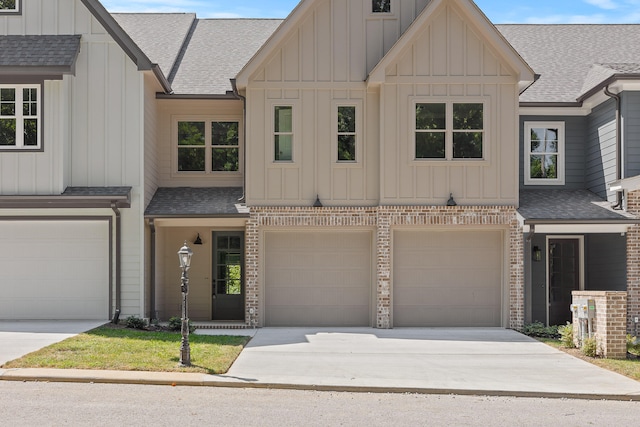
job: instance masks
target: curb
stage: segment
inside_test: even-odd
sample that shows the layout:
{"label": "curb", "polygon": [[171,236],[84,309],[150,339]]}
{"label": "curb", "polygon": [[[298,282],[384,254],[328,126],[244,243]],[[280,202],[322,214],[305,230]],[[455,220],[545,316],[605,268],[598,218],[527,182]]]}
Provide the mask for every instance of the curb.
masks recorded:
{"label": "curb", "polygon": [[517,391],[470,389],[446,389],[423,387],[321,385],[315,384],[301,384],[249,382],[206,374],[158,372],[111,371],[46,369],[25,368],[0,370],[0,381],[93,383],[114,384],[149,385],[209,387],[302,390],[307,391],[327,391],[336,392],[414,394],[454,395],[534,398],[624,401],[640,401],[640,394],[612,394],[572,393],[537,391]]}

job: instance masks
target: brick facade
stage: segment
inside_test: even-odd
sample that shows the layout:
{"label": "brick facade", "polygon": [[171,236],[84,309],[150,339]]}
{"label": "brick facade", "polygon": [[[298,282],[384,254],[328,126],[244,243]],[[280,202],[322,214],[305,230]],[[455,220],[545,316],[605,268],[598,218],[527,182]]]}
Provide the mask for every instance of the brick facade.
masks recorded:
{"label": "brick facade", "polygon": [[[627,314],[627,293],[618,291],[573,291],[572,294],[574,303],[591,299],[595,301],[596,315],[592,325],[592,330],[595,335],[598,345],[597,353],[605,358],[625,359],[627,352],[626,344]],[[574,312],[573,318],[574,332],[574,340],[578,343],[581,338],[577,334],[579,320]]]}
{"label": "brick facade", "polygon": [[394,227],[406,226],[425,227],[447,227],[482,226],[505,229],[508,234],[509,247],[505,249],[509,259],[509,315],[508,324],[510,328],[521,329],[524,321],[524,295],[523,238],[522,229],[517,220],[515,208],[498,206],[490,207],[484,206],[480,207],[460,206],[453,207],[431,206],[424,207],[406,206],[382,206],[378,207],[358,207],[350,208],[262,207],[252,208],[246,230],[246,317],[249,322],[264,318],[259,311],[262,285],[261,281],[261,266],[262,234],[263,229],[299,227],[308,228],[336,227],[355,228],[363,227],[376,229],[375,247],[376,255],[376,308],[375,327],[380,328],[392,328],[391,314],[392,304],[391,279],[392,272],[391,259],[391,240]]}
{"label": "brick facade", "polygon": [[[626,236],[627,262],[627,329],[628,333],[635,333],[635,325],[633,322],[634,316],[640,316],[640,225],[629,226]],[[640,191],[633,191],[628,193],[627,198],[627,211],[632,214],[636,215],[640,215]]]}

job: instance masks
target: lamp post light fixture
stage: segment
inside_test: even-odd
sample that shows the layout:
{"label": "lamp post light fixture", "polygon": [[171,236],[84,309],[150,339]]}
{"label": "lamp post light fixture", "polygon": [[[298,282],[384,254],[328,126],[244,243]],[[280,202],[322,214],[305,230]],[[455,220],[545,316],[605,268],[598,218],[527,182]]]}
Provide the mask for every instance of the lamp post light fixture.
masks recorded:
{"label": "lamp post light fixture", "polygon": [[191,366],[189,338],[189,325],[187,300],[189,279],[188,278],[187,272],[190,267],[191,260],[193,253],[192,249],[188,246],[186,240],[183,246],[178,252],[179,259],[182,272],[181,281],[182,303],[181,333],[182,335],[180,351],[180,364],[183,366]]}

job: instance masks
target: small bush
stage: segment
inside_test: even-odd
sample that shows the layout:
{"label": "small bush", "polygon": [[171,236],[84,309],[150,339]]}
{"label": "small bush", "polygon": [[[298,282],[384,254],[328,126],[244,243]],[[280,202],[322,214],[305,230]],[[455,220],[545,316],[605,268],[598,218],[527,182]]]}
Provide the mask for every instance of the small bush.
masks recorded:
{"label": "small bush", "polygon": [[[179,317],[175,316],[170,318],[168,324],[168,328],[173,331],[181,331],[182,323],[182,319]],[[190,320],[188,320],[189,333],[193,333],[195,331],[196,327],[192,324]]]}
{"label": "small bush", "polygon": [[574,333],[573,324],[568,323],[558,327],[558,332],[560,336],[561,346],[568,348],[575,348],[574,337]]}
{"label": "small bush", "polygon": [[597,342],[595,337],[584,338],[582,345],[582,353],[589,357],[596,357],[597,353]]}
{"label": "small bush", "polygon": [[131,316],[126,319],[125,324],[127,328],[136,329],[143,329],[147,326],[146,325],[144,320],[140,318],[135,316]]}
{"label": "small bush", "polygon": [[627,350],[628,352],[636,355],[640,355],[640,339],[629,334],[628,334],[626,339],[627,345]]}
{"label": "small bush", "polygon": [[534,323],[524,325],[523,331],[522,332],[526,335],[534,337],[547,338],[552,338],[556,339],[560,337],[558,330],[558,326],[552,326],[546,327],[543,323],[539,322],[532,322]]}

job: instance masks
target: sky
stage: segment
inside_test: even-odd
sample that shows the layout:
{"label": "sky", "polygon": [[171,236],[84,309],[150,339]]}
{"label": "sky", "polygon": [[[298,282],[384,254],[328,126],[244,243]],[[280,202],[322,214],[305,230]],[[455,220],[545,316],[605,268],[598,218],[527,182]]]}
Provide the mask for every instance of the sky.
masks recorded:
{"label": "sky", "polygon": [[[589,24],[608,23],[640,23],[640,0],[475,0],[477,4],[494,24],[514,23],[550,24],[583,23]],[[111,12],[195,12],[199,18],[284,18],[291,12],[299,0],[125,0],[101,0],[104,6]]]}

